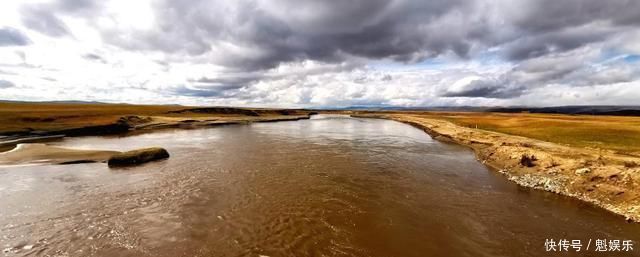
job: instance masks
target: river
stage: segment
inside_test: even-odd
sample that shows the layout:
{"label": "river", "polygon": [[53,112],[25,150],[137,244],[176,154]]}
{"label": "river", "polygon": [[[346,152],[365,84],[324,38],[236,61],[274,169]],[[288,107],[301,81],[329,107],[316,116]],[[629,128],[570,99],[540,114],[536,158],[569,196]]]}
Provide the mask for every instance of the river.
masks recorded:
{"label": "river", "polygon": [[[167,160],[127,169],[109,169],[105,163],[8,167],[0,168],[0,245],[5,256],[378,256],[533,256],[640,256],[640,225],[628,223],[622,218],[582,202],[553,194],[519,187],[477,161],[472,151],[464,147],[435,141],[419,129],[395,121],[351,118],[344,116],[318,115],[309,120],[224,126],[198,130],[168,130],[132,136],[67,138],[52,145],[79,148],[125,150],[151,146],[165,147],[173,155]],[[594,252],[595,239],[632,240],[636,249],[630,252]],[[582,252],[545,252],[546,239],[582,240]],[[590,250],[584,249],[592,239]]]}

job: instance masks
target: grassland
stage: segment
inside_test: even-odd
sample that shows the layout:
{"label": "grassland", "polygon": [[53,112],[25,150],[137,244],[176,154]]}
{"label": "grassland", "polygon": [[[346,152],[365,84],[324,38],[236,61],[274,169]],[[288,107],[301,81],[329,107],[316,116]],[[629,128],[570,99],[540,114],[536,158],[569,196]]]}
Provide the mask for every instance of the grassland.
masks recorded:
{"label": "grassland", "polygon": [[460,126],[474,128],[530,138],[575,147],[604,149],[626,154],[632,154],[640,156],[640,117],[612,116],[571,115],[551,114],[505,113],[444,112],[408,112],[407,114],[428,118],[446,120]]}
{"label": "grassland", "polygon": [[[606,116],[506,113],[442,112],[401,112],[407,114],[449,121],[457,125],[530,138],[576,147],[610,150],[620,153],[640,155],[640,117]],[[263,109],[242,109],[232,108],[223,112],[217,110],[213,112],[180,112],[191,107],[172,105],[144,105],[110,104],[43,103],[6,102],[0,104],[0,134],[30,131],[52,131],[92,126],[112,124],[122,117],[129,116],[153,117],[156,121],[173,122],[189,119],[248,120],[247,113],[232,111],[235,110],[261,110],[263,117],[276,116],[281,114]]]}
{"label": "grassland", "polygon": [[264,121],[272,119],[288,118],[308,115],[309,112],[290,110],[237,108],[202,108],[173,105],[138,105],[118,104],[52,103],[0,102],[0,135],[6,135],[26,133],[31,131],[48,132],[113,124],[124,117],[131,116],[141,117],[147,125],[167,125],[176,124],[183,121],[189,121],[195,125],[199,121],[211,121],[215,120],[219,123],[230,122],[255,121]]}
{"label": "grassland", "polygon": [[[104,156],[114,154],[101,151],[81,151],[61,149],[44,145],[23,145],[27,143],[47,142],[69,136],[81,136],[134,133],[145,133],[149,131],[161,129],[184,129],[232,124],[243,124],[253,122],[260,122],[303,119],[309,118],[311,112],[302,110],[267,109],[257,108],[203,107],[194,107],[171,105],[138,105],[116,104],[57,103],[0,102],[0,153],[0,163],[6,165],[42,162],[53,163],[62,163],[91,160],[102,160]],[[99,153],[97,158],[90,157],[94,152]],[[12,149],[16,150],[11,152],[4,152]]]}
{"label": "grassland", "polygon": [[57,103],[20,103],[0,103],[0,133],[23,131],[27,129],[46,131],[50,131],[90,126],[111,124],[123,116],[132,115],[143,115],[147,116],[160,115],[164,115],[170,111],[186,108],[182,106],[131,105],[121,104],[79,104]]}

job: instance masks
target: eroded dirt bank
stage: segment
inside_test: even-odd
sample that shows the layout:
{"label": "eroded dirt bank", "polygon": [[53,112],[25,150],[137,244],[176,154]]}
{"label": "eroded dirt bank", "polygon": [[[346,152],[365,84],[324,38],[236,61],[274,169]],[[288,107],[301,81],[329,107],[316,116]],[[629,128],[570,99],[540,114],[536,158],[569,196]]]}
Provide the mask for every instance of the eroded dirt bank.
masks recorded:
{"label": "eroded dirt bank", "polygon": [[266,122],[287,121],[305,119],[309,119],[313,113],[307,112],[301,112],[299,113],[279,113],[263,115],[222,115],[200,116],[187,113],[180,116],[142,116],[134,115],[122,116],[114,122],[108,124],[64,129],[47,131],[35,131],[29,130],[12,133],[0,133],[0,152],[11,150],[19,144],[28,143],[37,143],[60,139],[64,137],[85,136],[90,136],[145,133],[151,131],[163,129],[190,129],[215,126],[237,124],[246,124],[254,122]]}
{"label": "eroded dirt bank", "polygon": [[67,136],[79,136],[121,134],[127,133],[136,134],[162,129],[189,129],[232,124],[247,124],[253,122],[269,122],[308,119],[311,114],[299,115],[290,115],[285,115],[214,117],[166,117],[156,116],[152,117],[144,116],[125,116],[112,124],[43,132],[34,134],[21,134],[4,138],[6,140],[0,140],[0,165],[41,164],[47,163],[56,164],[70,164],[90,162],[104,162],[118,152],[114,151],[71,149],[62,148],[32,142],[44,142],[63,138]]}
{"label": "eroded dirt bank", "polygon": [[522,186],[548,191],[576,198],[594,204],[610,211],[624,216],[630,221],[640,222],[640,191],[638,191],[638,182],[640,171],[640,158],[618,154],[601,150],[570,147],[533,139],[503,134],[477,129],[458,126],[447,121],[433,119],[417,115],[403,114],[358,114],[352,116],[356,117],[389,119],[410,124],[422,129],[436,139],[461,144],[471,147],[476,153],[478,160],[491,167],[503,174],[510,180]]}

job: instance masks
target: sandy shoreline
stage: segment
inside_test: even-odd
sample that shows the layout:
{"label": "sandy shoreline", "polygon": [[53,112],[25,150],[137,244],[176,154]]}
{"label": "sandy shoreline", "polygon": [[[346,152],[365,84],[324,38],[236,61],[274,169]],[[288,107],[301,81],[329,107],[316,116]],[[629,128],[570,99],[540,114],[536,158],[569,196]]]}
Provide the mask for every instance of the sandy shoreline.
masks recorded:
{"label": "sandy shoreline", "polygon": [[[88,162],[104,162],[113,155],[121,152],[113,151],[72,149],[50,146],[39,142],[65,138],[64,131],[51,131],[34,135],[23,135],[7,138],[0,142],[0,149],[7,150],[0,153],[0,165],[6,166],[36,164],[68,164]],[[266,116],[227,117],[212,119],[181,117],[148,117],[130,116],[122,117],[117,124],[110,124],[104,126],[122,126],[124,130],[117,130],[118,133],[137,134],[166,129],[191,129],[234,124],[248,124],[254,122],[266,122],[291,121],[310,118],[310,115],[270,115]],[[69,136],[95,136],[111,134],[112,131],[102,129],[104,125],[96,129],[90,127],[72,129],[83,133],[73,134]]]}
{"label": "sandy shoreline", "polygon": [[65,148],[47,145],[45,144],[18,144],[15,148],[9,151],[0,153],[0,165],[14,165],[37,164],[67,164],[93,162],[103,162],[110,158],[113,155],[120,152],[115,151],[93,150],[85,150]]}
{"label": "sandy shoreline", "polygon": [[612,212],[623,216],[630,221],[640,222],[640,195],[637,191],[640,171],[640,158],[600,150],[571,147],[538,140],[459,126],[447,121],[440,120],[408,114],[357,114],[353,117],[391,119],[421,128],[435,139],[464,145],[473,149],[477,156],[478,160],[506,176],[510,180],[522,186],[551,192],[576,198],[603,208]]}

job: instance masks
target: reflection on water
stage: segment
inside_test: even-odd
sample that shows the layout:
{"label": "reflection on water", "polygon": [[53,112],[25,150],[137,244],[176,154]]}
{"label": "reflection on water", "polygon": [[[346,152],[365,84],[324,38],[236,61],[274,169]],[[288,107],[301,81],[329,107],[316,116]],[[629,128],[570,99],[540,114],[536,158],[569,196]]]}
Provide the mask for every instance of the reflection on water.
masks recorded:
{"label": "reflection on water", "polygon": [[640,225],[625,223],[621,218],[579,202],[551,194],[519,188],[478,163],[468,149],[435,141],[419,130],[404,124],[382,120],[355,119],[337,116],[319,116],[311,120],[226,126],[209,129],[166,131],[127,137],[92,137],[67,139],[56,144],[70,147],[123,150],[149,146],[166,147],[172,155],[171,159],[134,168],[110,170],[103,164],[83,164],[63,166],[31,166],[0,169],[0,245],[7,256],[337,256],[545,256],[544,243],[546,238],[587,239],[602,238],[640,240]]}

